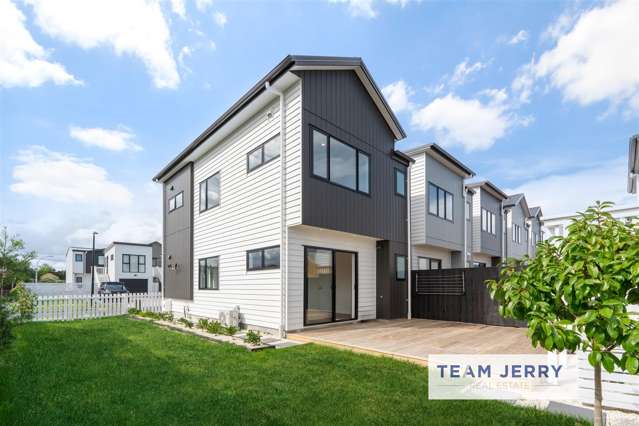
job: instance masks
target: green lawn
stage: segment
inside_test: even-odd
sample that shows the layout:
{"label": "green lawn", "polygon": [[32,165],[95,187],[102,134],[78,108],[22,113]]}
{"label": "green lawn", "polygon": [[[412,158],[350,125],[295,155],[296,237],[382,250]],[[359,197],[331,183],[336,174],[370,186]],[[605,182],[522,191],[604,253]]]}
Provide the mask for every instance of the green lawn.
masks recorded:
{"label": "green lawn", "polygon": [[254,424],[377,424],[576,425],[576,420],[493,401],[428,401],[427,396],[427,374],[424,368],[399,361],[363,355],[312,345],[251,353],[229,344],[216,344],[200,338],[162,329],[152,324],[121,317],[62,323],[31,323],[17,327],[15,344],[0,356],[0,425],[35,424]]}

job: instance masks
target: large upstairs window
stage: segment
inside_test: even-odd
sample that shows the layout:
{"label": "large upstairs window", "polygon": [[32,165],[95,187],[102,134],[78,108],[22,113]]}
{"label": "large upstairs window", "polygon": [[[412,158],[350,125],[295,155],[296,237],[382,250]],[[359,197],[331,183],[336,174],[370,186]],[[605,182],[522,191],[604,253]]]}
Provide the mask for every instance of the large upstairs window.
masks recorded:
{"label": "large upstairs window", "polygon": [[428,197],[429,203],[428,210],[430,214],[434,215],[446,220],[453,221],[453,195],[449,192],[429,182],[428,189]]}
{"label": "large upstairs window", "polygon": [[482,211],[481,222],[481,227],[482,231],[486,232],[493,235],[496,235],[496,215],[492,212],[491,212],[486,209],[482,208],[481,213]]}
{"label": "large upstairs window", "polygon": [[366,153],[355,148],[343,142],[316,129],[312,129],[312,172],[315,177],[327,180],[333,184],[366,194],[370,194],[370,156]]}
{"label": "large upstairs window", "polygon": [[395,194],[398,195],[405,197],[406,195],[406,186],[407,188],[406,179],[406,175],[404,171],[397,169],[394,170],[395,180]]}

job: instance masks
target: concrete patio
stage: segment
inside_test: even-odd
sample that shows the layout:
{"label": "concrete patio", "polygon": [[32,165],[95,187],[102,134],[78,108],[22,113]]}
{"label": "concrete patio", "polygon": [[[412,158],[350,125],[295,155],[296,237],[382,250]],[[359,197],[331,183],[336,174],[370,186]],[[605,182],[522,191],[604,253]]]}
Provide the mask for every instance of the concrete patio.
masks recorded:
{"label": "concrete patio", "polygon": [[458,354],[488,354],[492,353],[507,354],[545,354],[546,350],[532,348],[526,334],[527,328],[520,328],[420,319],[398,319],[394,320],[378,320],[346,324],[341,324],[289,333],[288,338],[292,340],[315,343],[378,355],[389,356],[425,365],[429,354],[453,353]]}

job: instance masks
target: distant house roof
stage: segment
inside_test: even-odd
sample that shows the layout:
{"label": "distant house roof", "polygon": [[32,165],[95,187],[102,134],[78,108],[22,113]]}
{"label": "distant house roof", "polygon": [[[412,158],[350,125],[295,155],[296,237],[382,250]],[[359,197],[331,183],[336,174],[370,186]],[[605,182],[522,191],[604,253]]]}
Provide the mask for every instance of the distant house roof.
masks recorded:
{"label": "distant house roof", "polygon": [[530,207],[529,209],[530,213],[530,217],[541,217],[542,215],[541,207],[535,206],[537,207]]}
{"label": "distant house roof", "polygon": [[449,162],[455,167],[463,173],[468,178],[473,176],[476,174],[474,172],[459,160],[436,143],[432,143],[430,144],[425,144],[411,149],[406,151],[406,155],[413,156],[425,152],[431,151],[437,154],[442,157]]}
{"label": "distant house roof", "polygon": [[374,81],[362,59],[358,57],[338,57],[318,56],[288,55],[274,68],[260,80],[190,144],[161,170],[152,180],[157,181],[162,179],[185,160],[192,152],[266,90],[266,83],[272,83],[289,71],[302,70],[351,70],[355,72],[362,82],[397,140],[404,139],[406,135],[399,121],[386,101],[381,91]]}
{"label": "distant house roof", "polygon": [[518,194],[514,194],[509,196],[504,200],[503,205],[505,207],[512,207],[518,204],[521,204],[524,211],[524,217],[532,217],[524,194],[520,193]]}
{"label": "distant house roof", "polygon": [[496,198],[500,200],[505,200],[508,196],[502,191],[494,184],[487,180],[482,181],[469,183],[466,186],[471,189],[482,188],[492,194]]}

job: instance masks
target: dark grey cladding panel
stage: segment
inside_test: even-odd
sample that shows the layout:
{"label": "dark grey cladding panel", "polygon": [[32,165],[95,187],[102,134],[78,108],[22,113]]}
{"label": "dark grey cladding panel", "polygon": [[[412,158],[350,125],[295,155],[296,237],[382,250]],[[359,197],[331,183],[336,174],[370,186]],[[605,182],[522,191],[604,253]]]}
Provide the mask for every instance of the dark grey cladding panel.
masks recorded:
{"label": "dark grey cladding panel", "polygon": [[[394,136],[363,86],[353,71],[305,71],[297,73],[302,77],[303,123],[302,151],[303,165],[303,224],[401,242],[407,242],[407,199],[395,194],[394,168],[406,171],[406,166],[393,159]],[[361,194],[326,182],[312,176],[311,165],[311,125],[371,155],[371,185],[370,195]]]}
{"label": "dark grey cladding panel", "polygon": [[[168,298],[187,299],[192,299],[193,295],[193,249],[193,215],[193,174],[192,163],[182,169],[163,184],[163,192],[164,256],[162,264],[164,269],[164,296]],[[183,207],[176,209],[171,212],[168,211],[168,199],[183,191],[184,203]]]}

